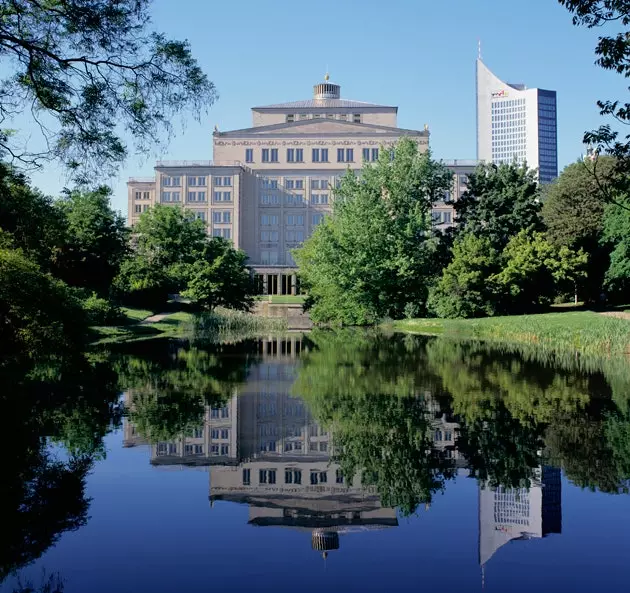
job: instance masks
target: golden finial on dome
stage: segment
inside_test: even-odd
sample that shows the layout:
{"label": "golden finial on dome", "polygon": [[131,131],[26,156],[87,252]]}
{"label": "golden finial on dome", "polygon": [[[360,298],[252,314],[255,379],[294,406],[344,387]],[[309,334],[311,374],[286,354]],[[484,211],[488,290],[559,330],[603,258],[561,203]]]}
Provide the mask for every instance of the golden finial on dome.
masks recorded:
{"label": "golden finial on dome", "polygon": [[327,71],[324,78],[326,82],[328,81],[330,77],[328,72]]}

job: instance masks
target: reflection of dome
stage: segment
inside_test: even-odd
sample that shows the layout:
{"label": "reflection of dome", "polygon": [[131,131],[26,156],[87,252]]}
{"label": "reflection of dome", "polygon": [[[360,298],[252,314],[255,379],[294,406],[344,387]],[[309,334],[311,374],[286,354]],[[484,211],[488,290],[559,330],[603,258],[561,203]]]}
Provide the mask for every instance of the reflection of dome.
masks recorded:
{"label": "reflection of dome", "polygon": [[339,549],[339,536],[337,532],[331,531],[327,531],[320,529],[315,529],[312,533],[312,549],[322,552],[325,559],[328,551]]}

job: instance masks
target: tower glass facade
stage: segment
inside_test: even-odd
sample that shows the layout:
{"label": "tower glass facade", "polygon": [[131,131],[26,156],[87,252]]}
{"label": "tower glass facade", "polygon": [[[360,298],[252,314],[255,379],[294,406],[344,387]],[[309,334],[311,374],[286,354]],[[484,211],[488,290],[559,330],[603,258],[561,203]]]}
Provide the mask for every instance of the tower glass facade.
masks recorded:
{"label": "tower glass facade", "polygon": [[497,164],[516,162],[537,170],[540,183],[548,183],[558,175],[557,156],[557,115],[555,91],[544,90],[535,88],[529,89],[521,84],[510,84],[496,77],[479,58],[477,64],[477,156],[479,160]]}

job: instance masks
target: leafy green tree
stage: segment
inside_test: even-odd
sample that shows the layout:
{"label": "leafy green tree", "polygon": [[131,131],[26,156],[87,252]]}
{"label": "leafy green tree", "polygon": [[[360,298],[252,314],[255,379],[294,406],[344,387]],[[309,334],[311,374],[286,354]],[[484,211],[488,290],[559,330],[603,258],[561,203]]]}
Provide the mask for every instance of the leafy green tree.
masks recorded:
{"label": "leafy green tree", "polygon": [[124,262],[115,283],[116,290],[126,302],[151,306],[157,306],[167,301],[168,294],[185,290],[191,265],[202,257],[207,239],[205,224],[181,208],[157,205],[141,215],[134,229],[134,248],[131,258]]}
{"label": "leafy green tree", "polygon": [[206,227],[203,221],[195,218],[192,214],[179,207],[157,205],[141,215],[138,222],[134,227],[135,252],[142,257],[151,265],[163,268],[192,263],[202,254],[206,238]]}
{"label": "leafy green tree", "polygon": [[[573,15],[573,24],[590,28],[603,28],[606,33],[599,36],[595,50],[596,64],[606,70],[610,70],[626,77],[630,76],[630,37],[627,32],[630,21],[630,7],[627,0],[558,0],[560,4],[566,7]],[[630,170],[630,135],[622,136],[608,125],[602,125],[599,129],[585,133],[584,138],[585,143],[595,146],[595,152],[605,151],[617,158],[617,170],[627,174]],[[613,116],[619,123],[630,124],[630,102],[626,100],[599,100],[597,103],[603,116]],[[614,31],[614,26],[620,27],[622,31]],[[609,194],[610,201],[614,201],[614,195]]]}
{"label": "leafy green tree", "polygon": [[419,154],[417,144],[409,139],[401,139],[392,152],[383,150],[377,164],[365,164],[360,179],[349,172],[343,179],[341,185],[334,193],[333,211],[295,254],[301,280],[309,295],[308,305],[315,321],[354,325],[373,323],[383,317],[399,318],[422,311],[426,300],[435,244],[429,237],[431,204],[452,184],[452,173],[443,165],[434,161],[429,153]]}
{"label": "leafy green tree", "polygon": [[144,152],[160,140],[162,130],[172,134],[174,116],[189,107],[197,117],[216,99],[215,89],[192,56],[187,42],[169,40],[164,34],[149,30],[151,0],[51,0],[44,2],[29,0],[25,1],[3,1],[1,5],[3,27],[0,36],[0,51],[5,65],[0,112],[5,120],[19,113],[30,112],[31,120],[39,127],[49,147],[39,154],[20,144],[10,130],[5,129],[0,136],[0,147],[5,155],[24,162],[38,164],[46,158],[57,158],[74,170],[109,174],[126,156],[127,148],[120,134],[126,129],[135,140],[136,148]]}
{"label": "leafy green tree", "polygon": [[431,293],[428,304],[429,311],[436,316],[444,318],[476,317],[493,315],[496,309],[497,299],[497,290],[488,279],[499,271],[499,255],[488,238],[467,234],[456,239],[453,248],[453,260],[443,271],[442,276]]}
{"label": "leafy green tree", "polygon": [[246,266],[247,256],[242,250],[236,250],[229,241],[221,238],[212,238],[207,240],[201,258],[191,264],[188,276],[187,289],[183,294],[195,301],[197,305],[205,309],[211,310],[219,306],[240,310],[249,310],[253,304],[254,287],[250,273]]}
{"label": "leafy green tree", "polygon": [[495,249],[502,250],[513,236],[523,229],[543,230],[540,215],[541,204],[539,200],[539,189],[534,172],[516,164],[481,164],[469,178],[468,189],[459,201],[455,203],[458,222],[458,232],[463,233],[471,233],[479,237],[487,238]]}
{"label": "leafy green tree", "polygon": [[614,182],[616,160],[610,157],[600,157],[596,162],[580,161],[567,166],[556,180],[545,188],[545,196],[542,214],[547,230],[547,236],[554,245],[565,246],[575,250],[582,249],[588,256],[588,264],[586,270],[586,277],[579,288],[584,294],[586,300],[596,301],[599,297],[604,278],[604,274],[609,265],[610,247],[601,243],[604,221],[604,208],[607,200],[606,195]]}
{"label": "leafy green tree", "polygon": [[556,293],[563,288],[574,287],[579,279],[583,278],[588,256],[582,251],[576,252],[565,246],[556,248],[547,241],[542,233],[523,230],[510,240],[502,254],[502,270],[489,279],[496,285],[503,296],[503,309],[511,313],[532,311],[551,304]]}
{"label": "leafy green tree", "polygon": [[65,284],[40,270],[37,264],[26,258],[20,250],[0,248],[0,365],[22,358],[34,360],[42,358],[62,356],[65,351],[73,351],[84,344],[87,328],[81,305]]}
{"label": "leafy green tree", "polygon": [[41,266],[44,271],[50,271],[60,251],[64,238],[66,223],[63,213],[54,207],[53,200],[30,186],[27,178],[5,163],[0,163],[0,229],[11,235],[13,245],[23,250],[24,254]]}
{"label": "leafy green tree", "polygon": [[65,241],[56,260],[55,273],[69,285],[84,288],[102,296],[107,295],[113,282],[128,251],[128,234],[123,217],[111,209],[109,196],[111,192],[108,188],[101,188],[92,192],[72,191],[55,204],[61,211],[66,222]]}
{"label": "leafy green tree", "polygon": [[622,300],[627,300],[630,295],[630,201],[628,197],[620,198],[620,204],[608,204],[606,208],[602,241],[608,244],[612,249],[610,257],[610,264],[605,274],[605,286]]}

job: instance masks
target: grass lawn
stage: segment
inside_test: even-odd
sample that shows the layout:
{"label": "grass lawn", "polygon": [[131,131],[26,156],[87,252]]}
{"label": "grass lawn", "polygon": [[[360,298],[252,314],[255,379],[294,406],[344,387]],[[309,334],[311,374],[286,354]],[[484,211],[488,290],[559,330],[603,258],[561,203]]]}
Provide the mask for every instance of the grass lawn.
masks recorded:
{"label": "grass lawn", "polygon": [[138,322],[143,320],[149,317],[154,314],[153,311],[144,309],[137,309],[125,307],[121,307],[123,312],[129,320],[130,323],[134,322]]}
{"label": "grass lawn", "polygon": [[123,308],[129,322],[118,326],[100,326],[91,328],[93,335],[92,344],[106,344],[127,342],[144,340],[159,337],[176,337],[186,334],[192,325],[193,314],[181,311],[173,313],[169,313],[167,317],[161,321],[153,323],[141,323],[145,319],[154,313],[149,310]]}
{"label": "grass lawn", "polygon": [[589,311],[572,312],[571,312],[461,320],[439,319],[412,319],[392,322],[394,329],[416,333],[435,334],[508,343],[522,343],[559,350],[569,350],[586,354],[599,356],[613,354],[630,354],[630,321],[602,315]]}
{"label": "grass lawn", "polygon": [[305,295],[259,295],[255,300],[264,301],[268,301],[271,296],[271,304],[303,304],[305,299]]}

